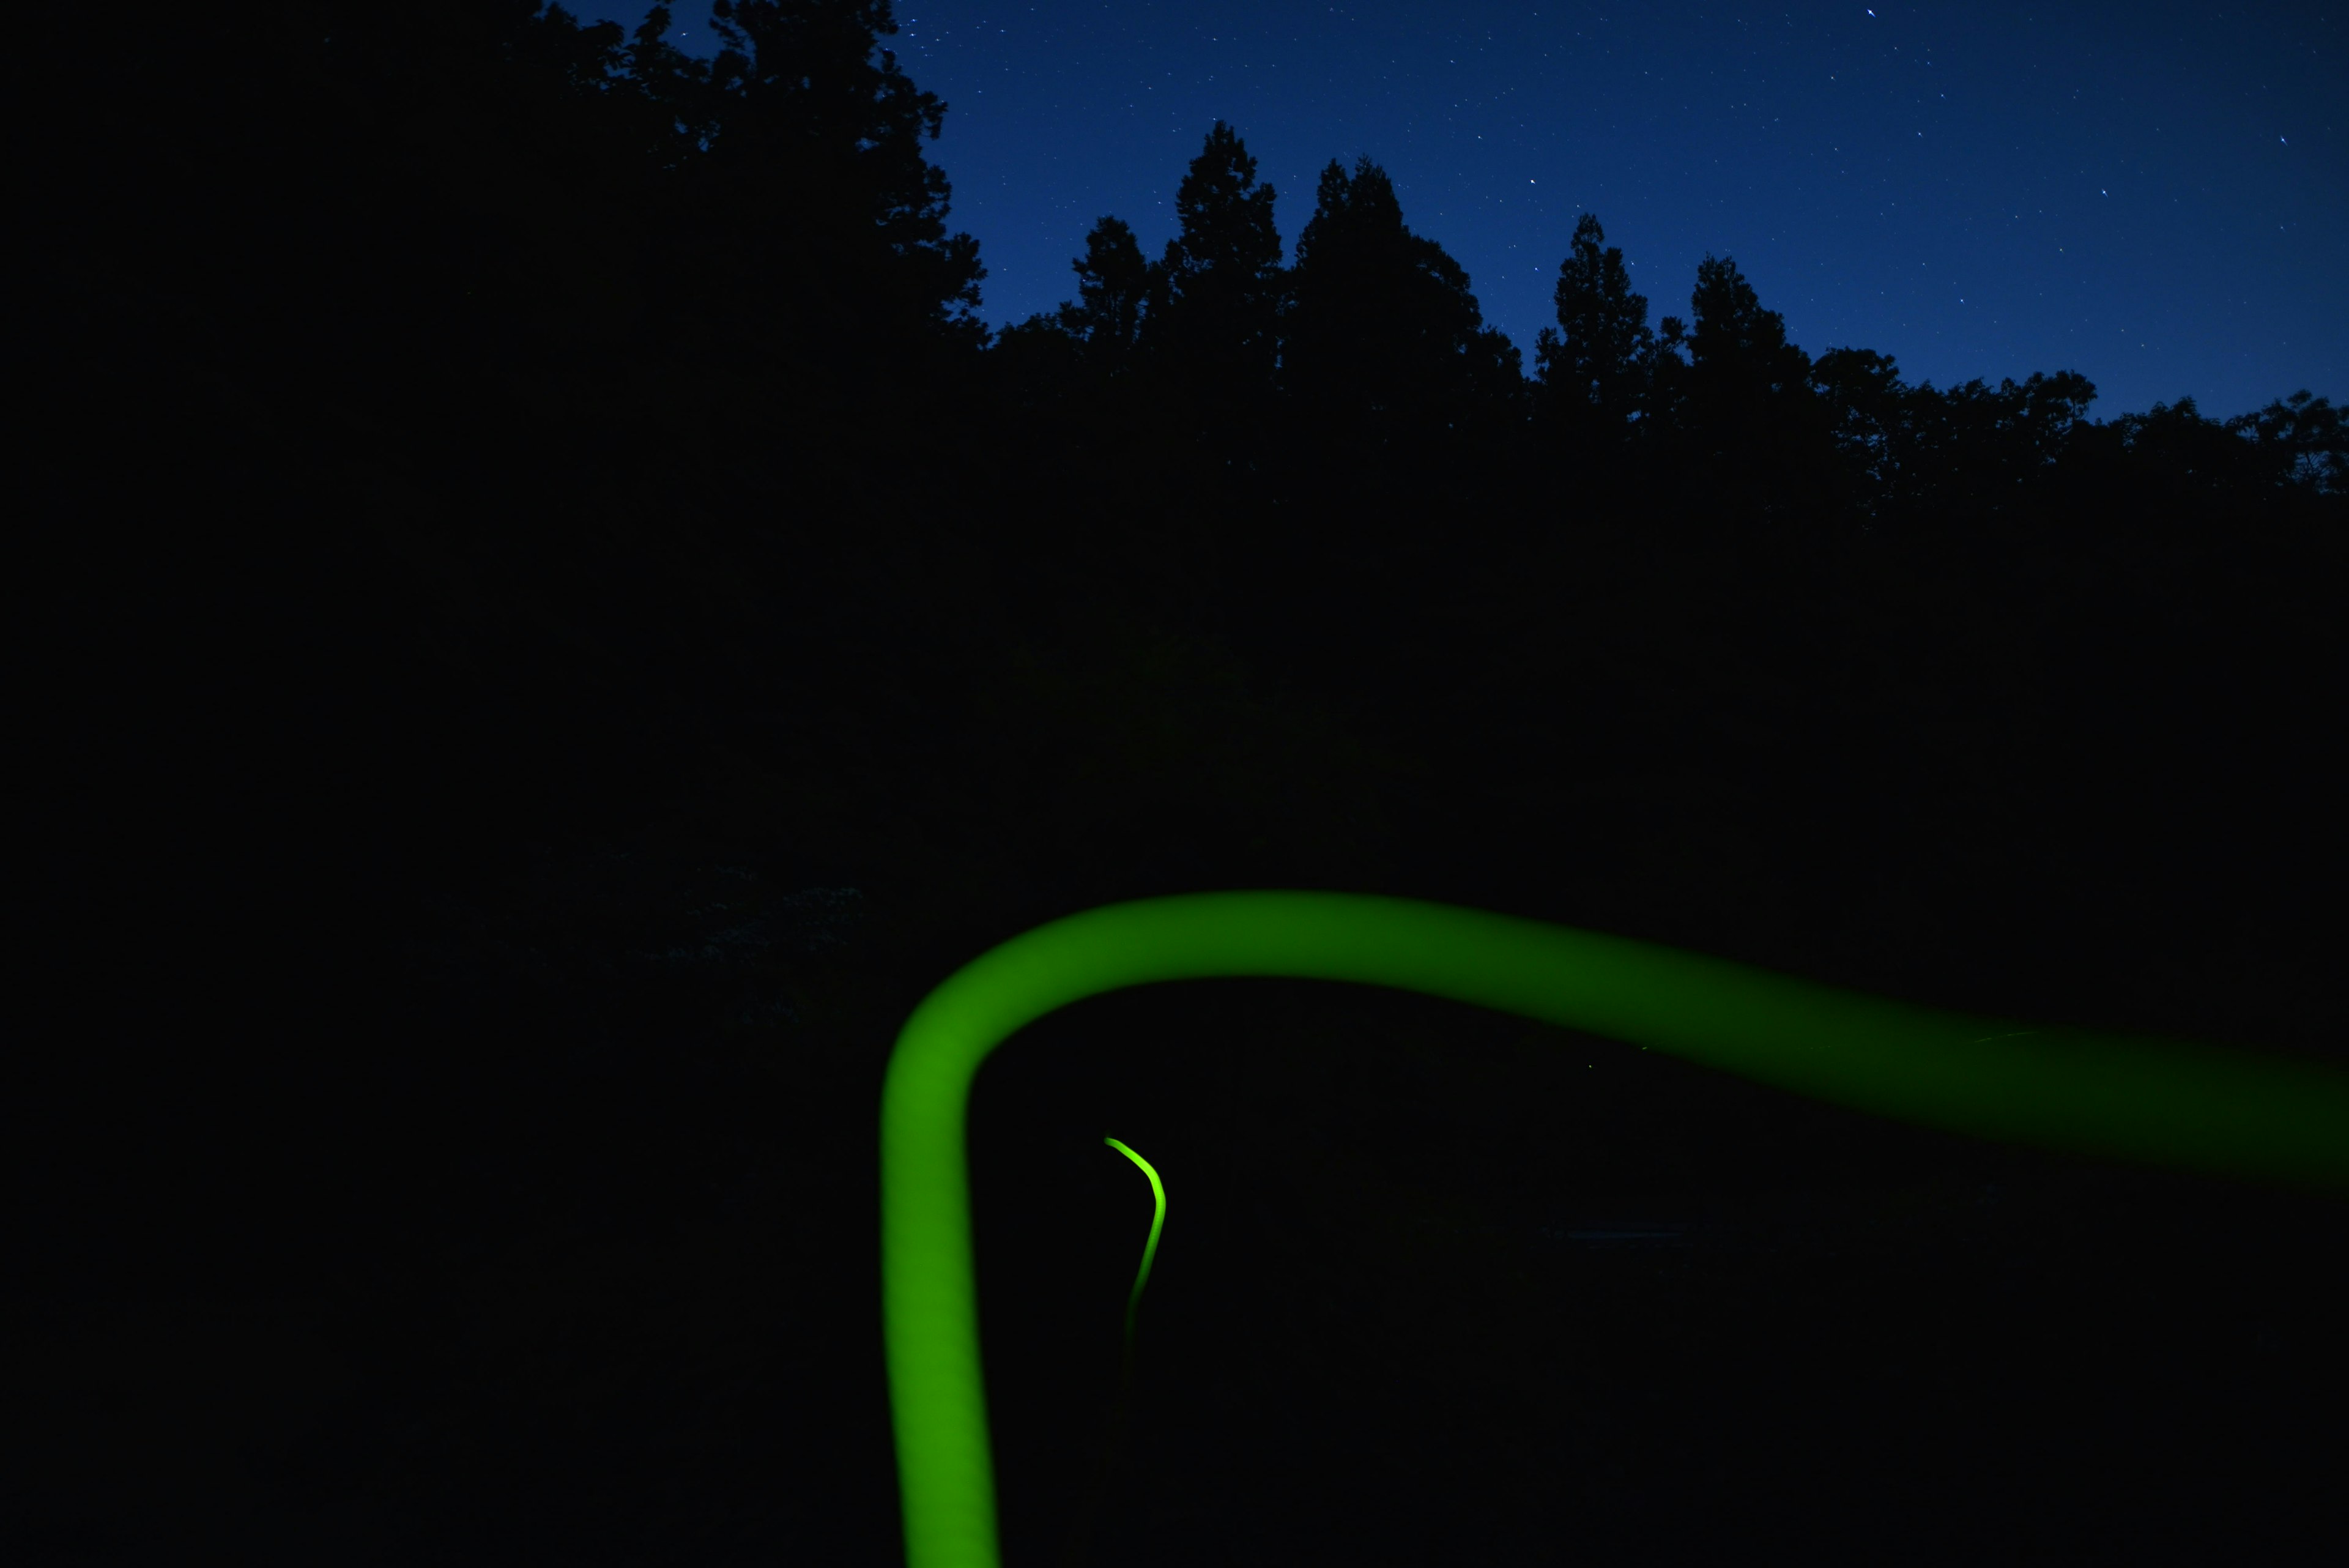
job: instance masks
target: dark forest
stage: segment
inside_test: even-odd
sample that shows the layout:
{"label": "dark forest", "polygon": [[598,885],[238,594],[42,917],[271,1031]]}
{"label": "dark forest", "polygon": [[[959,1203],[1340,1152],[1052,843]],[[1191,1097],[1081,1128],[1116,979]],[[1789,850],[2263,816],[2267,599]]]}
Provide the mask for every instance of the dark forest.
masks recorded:
{"label": "dark forest", "polygon": [[[1533,365],[1481,316],[1467,276],[1365,157],[1288,202],[1294,265],[1239,127],[1216,124],[1174,192],[1181,233],[1154,258],[1114,214],[1093,223],[1059,311],[990,332],[978,242],[951,229],[940,103],[895,64],[887,0],[732,0],[714,61],[528,0],[92,10],[65,114],[25,163],[17,564],[20,980],[5,1071],[9,1286],[0,1312],[0,1556],[12,1563],[888,1564],[903,1561],[879,1337],[875,1110],[890,1044],[915,1003],[962,962],[1039,922],[1112,900],[1209,888],[1327,888],[1442,899],[1646,939],[1931,1004],[2342,1060],[2349,429],[2305,389],[2222,422],[2186,400],[2095,422],[2079,373],[1917,387],[1872,350],[1805,351],[1726,255],[1651,317],[1596,214],[1577,227]],[[1149,988],[1081,1002],[1021,1033],[980,1075],[970,1133],[1006,1562],[1074,1562],[1150,1197],[1107,1133],[1165,1173],[1171,1212],[1142,1316],[1129,1448],[1090,1532],[1097,1564],[2342,1562],[2343,1202],[1890,1126],[1606,1040],[1383,991],[1237,980]]]}

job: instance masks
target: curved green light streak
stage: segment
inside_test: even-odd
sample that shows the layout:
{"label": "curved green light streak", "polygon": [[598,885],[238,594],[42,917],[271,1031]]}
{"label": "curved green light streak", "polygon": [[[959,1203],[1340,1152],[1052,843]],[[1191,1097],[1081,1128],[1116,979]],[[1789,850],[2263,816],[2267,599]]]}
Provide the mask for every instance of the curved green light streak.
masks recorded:
{"label": "curved green light streak", "polygon": [[1164,1186],[1154,1168],[1127,1146],[1114,1137],[1105,1137],[1104,1142],[1123,1155],[1140,1168],[1150,1182],[1154,1200],[1154,1214],[1138,1273],[1129,1299],[1124,1329],[1126,1342],[1130,1351],[1134,1331],[1135,1315],[1150,1271],[1165,1218],[1166,1201]]}
{"label": "curved green light streak", "polygon": [[1632,1042],[1857,1109],[1973,1135],[2042,1147],[2349,1191],[2349,1072],[2166,1039],[2048,1027],[1926,1008],[1657,944],[1455,906],[1367,895],[1295,891],[1191,894],[1106,906],[1055,920],[999,945],[961,968],[924,998],[901,1030],[885,1076],[881,1109],[883,1324],[909,1568],[999,1568],[996,1515],[978,1321],[965,1137],[968,1096],[976,1071],[999,1044],[1030,1022],[1086,996],[1162,981],[1248,976],[1324,979],[1402,988]]}

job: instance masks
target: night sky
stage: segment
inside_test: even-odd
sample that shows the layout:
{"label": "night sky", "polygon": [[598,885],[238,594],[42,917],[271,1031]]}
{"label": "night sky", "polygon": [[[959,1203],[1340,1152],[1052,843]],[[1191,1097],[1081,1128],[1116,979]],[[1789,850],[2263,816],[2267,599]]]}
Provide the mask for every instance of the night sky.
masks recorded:
{"label": "night sky", "polygon": [[[2349,388],[2349,8],[2333,0],[2236,8],[2139,0],[2011,4],[1796,3],[1754,7],[1440,0],[1335,5],[1300,0],[898,0],[893,47],[914,83],[947,102],[943,136],[926,152],[953,182],[950,226],[980,241],[985,320],[999,327],[1075,296],[1071,264],[1097,217],[1125,218],[1153,259],[1176,230],[1174,190],[1215,119],[1231,123],[1277,192],[1276,217],[1290,261],[1323,165],[1367,154],[1392,175],[1407,222],[1464,265],[1486,318],[1519,344],[1528,371],[1578,215],[1597,213],[1651,311],[1686,317],[1699,259],[1729,254],[1803,348],[1866,348],[1891,355],[1912,385],[2079,370],[2098,387],[2097,420],[2191,396],[2205,417],[2229,418],[2303,388],[2340,401]],[[698,55],[715,52],[704,3],[675,5],[671,41]],[[647,6],[588,0],[575,14],[636,26]]]}

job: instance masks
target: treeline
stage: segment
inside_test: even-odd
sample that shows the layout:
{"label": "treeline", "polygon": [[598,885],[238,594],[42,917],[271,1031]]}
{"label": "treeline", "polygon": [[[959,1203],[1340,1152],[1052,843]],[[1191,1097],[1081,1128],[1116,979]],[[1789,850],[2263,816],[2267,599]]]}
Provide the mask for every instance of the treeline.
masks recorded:
{"label": "treeline", "polygon": [[1554,291],[1557,325],[1541,329],[1531,379],[1503,334],[1484,325],[1465,274],[1435,242],[1410,232],[1387,174],[1365,156],[1350,174],[1335,160],[1323,171],[1293,267],[1281,268],[1271,201],[1239,136],[1219,122],[1180,189],[1181,234],[1148,262],[1125,222],[1102,217],[1073,263],[1081,297],[1004,330],[994,348],[1024,398],[1059,410],[1092,404],[1103,386],[1133,383],[1182,390],[1203,408],[1240,402],[1256,417],[1229,422],[1255,430],[1278,408],[1285,449],[1301,434],[1321,465],[1333,455],[1450,472],[1500,456],[1650,493],[1649,500],[1827,526],[1930,505],[2010,510],[2057,463],[2137,463],[2208,497],[2261,495],[2292,485],[2331,493],[2345,481],[2339,412],[2305,391],[2223,423],[2198,416],[2190,398],[2102,426],[2085,420],[2095,389],[2075,371],[1940,390],[1904,384],[1892,359],[1868,349],[1801,350],[1728,257],[1700,263],[1688,320],[1667,315],[1657,330],[1596,215],[1581,217]]}

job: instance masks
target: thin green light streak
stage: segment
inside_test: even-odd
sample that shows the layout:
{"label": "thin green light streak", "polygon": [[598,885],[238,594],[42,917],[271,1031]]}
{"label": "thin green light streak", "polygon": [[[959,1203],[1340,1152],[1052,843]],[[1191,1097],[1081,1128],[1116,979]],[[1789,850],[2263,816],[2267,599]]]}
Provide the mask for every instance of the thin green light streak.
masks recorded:
{"label": "thin green light streak", "polygon": [[1137,1165],[1150,1181],[1154,1201],[1154,1219],[1127,1308],[1117,1390],[1091,1495],[1069,1535],[1066,1560],[1071,1568],[1081,1568],[1091,1560],[1090,1549],[1092,1528],[1109,1494],[1123,1449],[1132,1392],[1136,1314],[1164,1226],[1166,1206],[1164,1188],[1154,1168],[1119,1139],[1105,1137],[1104,1142]]}
{"label": "thin green light streak", "polygon": [[1104,1142],[1123,1155],[1140,1168],[1150,1182],[1154,1200],[1154,1215],[1126,1312],[1124,1333],[1129,1353],[1133,1340],[1136,1310],[1148,1277],[1167,1210],[1164,1186],[1155,1169],[1132,1148],[1114,1137],[1105,1137]]}
{"label": "thin green light streak", "polygon": [[885,1343],[909,1568],[999,1568],[995,1500],[978,1332],[966,1147],[968,1089],[985,1057],[1020,1027],[1072,1002],[1126,987],[1185,979],[1260,976],[1343,981],[1414,991],[1635,1043],[1856,1109],[1993,1139],[2349,1192],[2349,1073],[2314,1064],[2172,1040],[2051,1027],[1926,1008],[1652,943],[1454,906],[1367,895],[1254,890],[1190,895],[1105,906],[1048,923],[982,953],[934,989],[905,1022],[888,1065],[881,1104],[882,1253]]}

